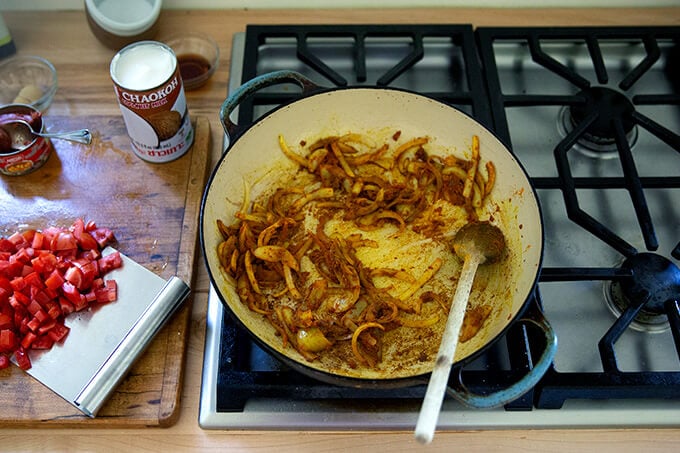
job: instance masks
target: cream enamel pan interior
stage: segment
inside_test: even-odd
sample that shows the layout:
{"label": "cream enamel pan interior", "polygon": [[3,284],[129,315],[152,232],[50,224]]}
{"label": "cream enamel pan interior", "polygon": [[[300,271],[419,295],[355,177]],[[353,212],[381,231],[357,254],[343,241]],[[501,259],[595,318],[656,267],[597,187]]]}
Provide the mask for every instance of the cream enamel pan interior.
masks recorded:
{"label": "cream enamel pan interior", "polygon": [[[216,224],[218,218],[231,225],[244,197],[244,182],[251,186],[251,200],[282,172],[291,171],[292,165],[279,149],[277,138],[282,133],[290,145],[328,135],[339,135],[350,132],[372,133],[386,130],[401,131],[402,137],[428,136],[430,140],[429,151],[435,153],[453,153],[461,157],[470,156],[471,137],[476,134],[480,138],[481,158],[480,169],[488,159],[493,161],[497,170],[497,179],[486,211],[504,231],[509,245],[508,256],[503,265],[480,271],[486,283],[478,289],[477,296],[494,300],[494,311],[480,332],[471,340],[462,344],[456,357],[456,363],[464,363],[498,338],[522,311],[535,286],[542,259],[543,235],[540,211],[535,194],[523,169],[514,157],[496,137],[464,113],[431,98],[401,90],[374,88],[347,88],[317,92],[270,112],[247,129],[231,143],[228,151],[216,166],[204,195],[201,217],[201,240],[211,280],[223,302],[234,317],[265,347],[302,372],[330,382],[361,386],[370,381],[401,380],[426,376],[431,371],[443,328],[428,337],[421,332],[408,334],[394,349],[385,346],[382,363],[377,369],[352,368],[332,359],[308,362],[291,347],[283,348],[281,339],[263,317],[249,310],[238,298],[234,286],[221,271],[215,250],[221,240]],[[439,270],[455,273],[460,261],[452,258],[452,268]],[[423,360],[422,351],[428,355],[429,360]]]}

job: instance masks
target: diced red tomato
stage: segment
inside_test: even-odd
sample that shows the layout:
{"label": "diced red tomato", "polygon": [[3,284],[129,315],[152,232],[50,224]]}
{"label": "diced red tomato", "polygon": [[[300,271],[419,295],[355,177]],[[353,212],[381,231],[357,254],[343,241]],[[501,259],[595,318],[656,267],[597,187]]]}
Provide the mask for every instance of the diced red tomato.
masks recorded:
{"label": "diced red tomato", "polygon": [[13,259],[22,263],[23,264],[28,264],[31,260],[33,256],[32,256],[34,252],[32,248],[28,247],[27,247],[19,249],[13,256]]}
{"label": "diced red tomato", "polygon": [[3,304],[8,302],[10,294],[13,292],[1,286],[0,287],[0,304]]}
{"label": "diced red tomato", "polygon": [[44,247],[44,235],[40,232],[35,232],[31,243],[31,247],[35,249],[43,249]]}
{"label": "diced red tomato", "polygon": [[56,269],[58,263],[57,258],[54,254],[50,251],[46,253],[39,253],[36,257],[32,259],[31,264],[34,270],[40,274],[44,276],[50,273]]}
{"label": "diced red tomato", "polygon": [[73,223],[69,229],[73,233],[76,238],[85,231],[85,223],[82,218],[77,218]]}
{"label": "diced red tomato", "polygon": [[42,230],[42,234],[44,235],[44,239],[47,243],[47,244],[51,245],[53,238],[62,231],[62,228],[57,227],[53,226],[54,227],[46,227],[48,228]]}
{"label": "diced red tomato", "polygon": [[42,306],[36,301],[32,299],[27,307],[28,311],[33,315],[39,311],[42,310]]}
{"label": "diced red tomato", "polygon": [[93,235],[86,229],[86,226],[82,220],[83,219],[77,219],[71,228],[80,248],[83,250],[98,250],[100,247],[100,245]]}
{"label": "diced red tomato", "polygon": [[75,238],[71,232],[65,231],[61,231],[54,236],[51,241],[50,248],[54,251],[59,251],[72,250],[77,249],[78,245]]}
{"label": "diced red tomato", "polygon": [[84,251],[80,254],[80,258],[86,260],[90,262],[94,262],[101,257],[101,253],[98,249],[95,249],[91,250]]}
{"label": "diced red tomato", "polygon": [[36,333],[30,332],[29,332],[22,338],[21,343],[21,347],[25,349],[29,349],[37,337]]}
{"label": "diced red tomato", "polygon": [[44,288],[44,282],[40,275],[34,271],[23,277],[26,285],[37,290]]}
{"label": "diced red tomato", "polygon": [[37,332],[40,326],[41,321],[37,317],[33,317],[26,323],[26,327],[31,331],[24,332],[27,334],[31,332]]}
{"label": "diced red tomato", "polygon": [[11,316],[5,313],[0,313],[0,330],[7,329],[8,329],[13,326],[12,320]]}
{"label": "diced red tomato", "polygon": [[14,351],[14,356],[18,366],[23,370],[27,370],[31,368],[31,363],[29,358],[24,348],[21,346]]}
{"label": "diced red tomato", "polygon": [[0,369],[9,366],[11,354],[19,367],[27,371],[31,366],[28,351],[38,349],[50,349],[55,343],[64,341],[70,330],[64,323],[65,317],[76,311],[84,310],[93,304],[105,304],[117,300],[117,285],[115,280],[104,281],[104,275],[123,264],[118,252],[101,257],[101,249],[115,240],[112,230],[98,227],[92,220],[86,223],[81,219],[76,219],[70,228],[48,227],[42,230],[29,230],[15,233],[6,238],[0,238]]}
{"label": "diced red tomato", "polygon": [[50,320],[42,322],[38,330],[38,334],[40,335],[47,334],[51,329],[55,328],[57,324],[55,320]]}
{"label": "diced red tomato", "polygon": [[63,315],[66,316],[74,312],[75,308],[73,304],[63,297],[59,297],[59,303],[60,309]]}
{"label": "diced red tomato", "polygon": [[38,350],[45,350],[50,349],[54,346],[55,341],[48,333],[40,336],[35,339],[31,345],[31,349]]}
{"label": "diced red tomato", "polygon": [[80,303],[80,293],[76,287],[71,282],[65,281],[62,285],[62,293],[70,302],[75,304]]}
{"label": "diced red tomato", "polygon": [[96,302],[102,304],[112,302],[117,299],[117,283],[113,280],[108,280],[103,288],[95,290]]}
{"label": "diced red tomato", "polygon": [[85,309],[89,306],[89,302],[85,295],[81,294],[80,293],[80,298],[76,301],[73,302],[75,310],[76,311],[80,311]]}
{"label": "diced red tomato", "polygon": [[26,286],[25,279],[21,276],[16,276],[15,278],[10,281],[12,288],[15,292],[21,292]]}
{"label": "diced red tomato", "polygon": [[50,273],[49,277],[46,278],[44,284],[45,282],[46,287],[50,289],[55,290],[61,287],[65,280],[59,272],[55,269]]}
{"label": "diced red tomato", "polygon": [[100,272],[98,261],[96,258],[91,260],[84,258],[80,258],[80,259],[73,261],[74,266],[80,270],[82,274],[82,285],[81,289],[87,289],[91,287],[94,281],[98,276]]}
{"label": "diced red tomato", "polygon": [[20,261],[14,260],[16,259],[11,259],[7,260],[0,261],[0,274],[10,279],[22,275],[24,265]]}
{"label": "diced red tomato", "polygon": [[56,342],[60,342],[65,339],[69,332],[70,332],[70,328],[62,324],[56,324],[55,327],[48,331],[48,335]]}
{"label": "diced red tomato", "polygon": [[23,235],[19,232],[15,232],[6,239],[12,244],[13,244],[15,253],[18,249],[19,250],[27,245],[27,242]]}
{"label": "diced red tomato", "polygon": [[53,319],[56,320],[64,314],[59,303],[54,301],[56,300],[52,299],[45,303],[44,305],[46,309],[48,316]]}
{"label": "diced red tomato", "polygon": [[97,242],[101,250],[111,243],[115,242],[115,237],[111,229],[103,228],[97,228],[96,226],[92,229],[87,229],[90,233]]}
{"label": "diced red tomato", "polygon": [[[13,295],[8,298],[8,304],[16,311],[23,307],[22,303],[17,300],[16,295],[13,294]],[[16,293],[19,294],[21,293]]]}
{"label": "diced red tomato", "polygon": [[15,250],[15,245],[10,241],[6,238],[0,238],[0,253],[11,252]]}
{"label": "diced red tomato", "polygon": [[33,272],[33,270],[31,266],[22,263],[22,266],[19,275],[24,277]]}
{"label": "diced red tomato", "polygon": [[101,273],[105,274],[114,269],[118,268],[122,266],[122,259],[119,252],[115,252],[101,258],[97,262]]}
{"label": "diced red tomato", "polygon": [[11,297],[10,295],[10,300],[13,296],[21,305],[26,306],[30,304],[31,299],[21,291],[15,291]]}
{"label": "diced red tomato", "polygon": [[64,275],[64,279],[80,290],[83,288],[83,273],[78,267],[74,266],[73,267],[69,267],[66,271]]}
{"label": "diced red tomato", "polygon": [[37,230],[31,229],[27,229],[20,233],[26,243],[31,243],[35,235],[36,231]]}
{"label": "diced red tomato", "polygon": [[16,335],[13,330],[9,329],[2,329],[0,332],[0,352],[12,352],[16,348],[17,344],[17,340]]}
{"label": "diced red tomato", "polygon": [[8,278],[4,276],[0,276],[0,288],[2,288],[8,291],[9,292],[13,291],[12,290],[11,284],[9,278]]}

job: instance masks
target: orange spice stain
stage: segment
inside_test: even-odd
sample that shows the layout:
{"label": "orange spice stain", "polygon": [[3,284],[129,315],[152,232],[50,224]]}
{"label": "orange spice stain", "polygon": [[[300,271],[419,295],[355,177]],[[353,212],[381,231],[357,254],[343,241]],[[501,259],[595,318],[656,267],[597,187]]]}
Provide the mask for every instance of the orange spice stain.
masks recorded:
{"label": "orange spice stain", "polygon": [[84,151],[83,155],[87,157],[98,154],[100,155],[106,153],[107,151],[111,151],[122,156],[127,164],[133,163],[133,155],[132,150],[122,150],[116,146],[112,140],[103,138],[101,134],[97,131],[92,133],[92,142]]}

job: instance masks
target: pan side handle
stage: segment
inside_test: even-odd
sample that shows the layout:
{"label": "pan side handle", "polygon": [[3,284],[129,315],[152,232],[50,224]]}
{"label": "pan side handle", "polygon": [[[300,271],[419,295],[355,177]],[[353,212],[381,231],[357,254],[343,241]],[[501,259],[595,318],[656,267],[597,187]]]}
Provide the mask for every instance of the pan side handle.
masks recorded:
{"label": "pan side handle", "polygon": [[322,88],[303,75],[294,71],[286,70],[281,70],[260,75],[246,82],[237,89],[223,102],[219,113],[221,122],[226,133],[231,139],[238,135],[239,126],[229,118],[231,114],[245,98],[264,88],[285,83],[293,83],[301,87],[303,95],[316,91]]}
{"label": "pan side handle", "polygon": [[534,387],[545,374],[552,363],[557,349],[557,338],[554,331],[544,316],[540,309],[530,310],[520,321],[539,329],[543,332],[545,340],[545,349],[531,370],[515,383],[504,389],[485,395],[474,394],[466,387],[462,380],[462,375],[459,369],[459,378],[455,388],[450,385],[447,389],[447,394],[462,403],[468,406],[481,409],[500,407],[517,399]]}

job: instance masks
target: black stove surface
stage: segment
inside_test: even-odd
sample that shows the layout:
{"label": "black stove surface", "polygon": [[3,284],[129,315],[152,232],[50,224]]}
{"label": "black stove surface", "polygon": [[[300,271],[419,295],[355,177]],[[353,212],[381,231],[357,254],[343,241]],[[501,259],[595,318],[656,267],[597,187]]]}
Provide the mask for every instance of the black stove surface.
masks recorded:
{"label": "black stove surface", "polygon": [[[469,25],[351,25],[343,26],[249,26],[244,36],[243,57],[236,86],[264,72],[292,68],[324,86],[376,85],[409,89],[441,100],[469,114],[496,133],[524,165],[538,193],[546,230],[546,251],[539,284],[528,305],[529,312],[542,310],[557,333],[559,349],[553,364],[539,385],[501,410],[508,414],[561,408],[569,401],[624,401],[621,410],[649,410],[680,399],[680,185],[680,28],[473,28]],[[289,369],[255,345],[247,334],[237,328],[220,307],[215,322],[216,351],[205,363],[216,362],[208,389],[211,413],[242,413],[251,400],[268,398],[317,404],[320,412],[362,412],[380,401],[386,412],[417,414],[425,389],[424,385],[388,390],[344,388],[318,382]],[[542,337],[520,321],[485,354],[459,371],[464,382],[476,392],[484,393],[503,388],[529,370],[544,346]],[[296,92],[285,88],[262,91],[239,106],[238,124],[249,124],[273,107],[295,99]],[[580,424],[567,409],[560,409],[567,415],[555,425]],[[226,427],[206,420],[203,427]],[[600,404],[586,403],[586,412]],[[375,426],[394,426],[382,421]]]}

